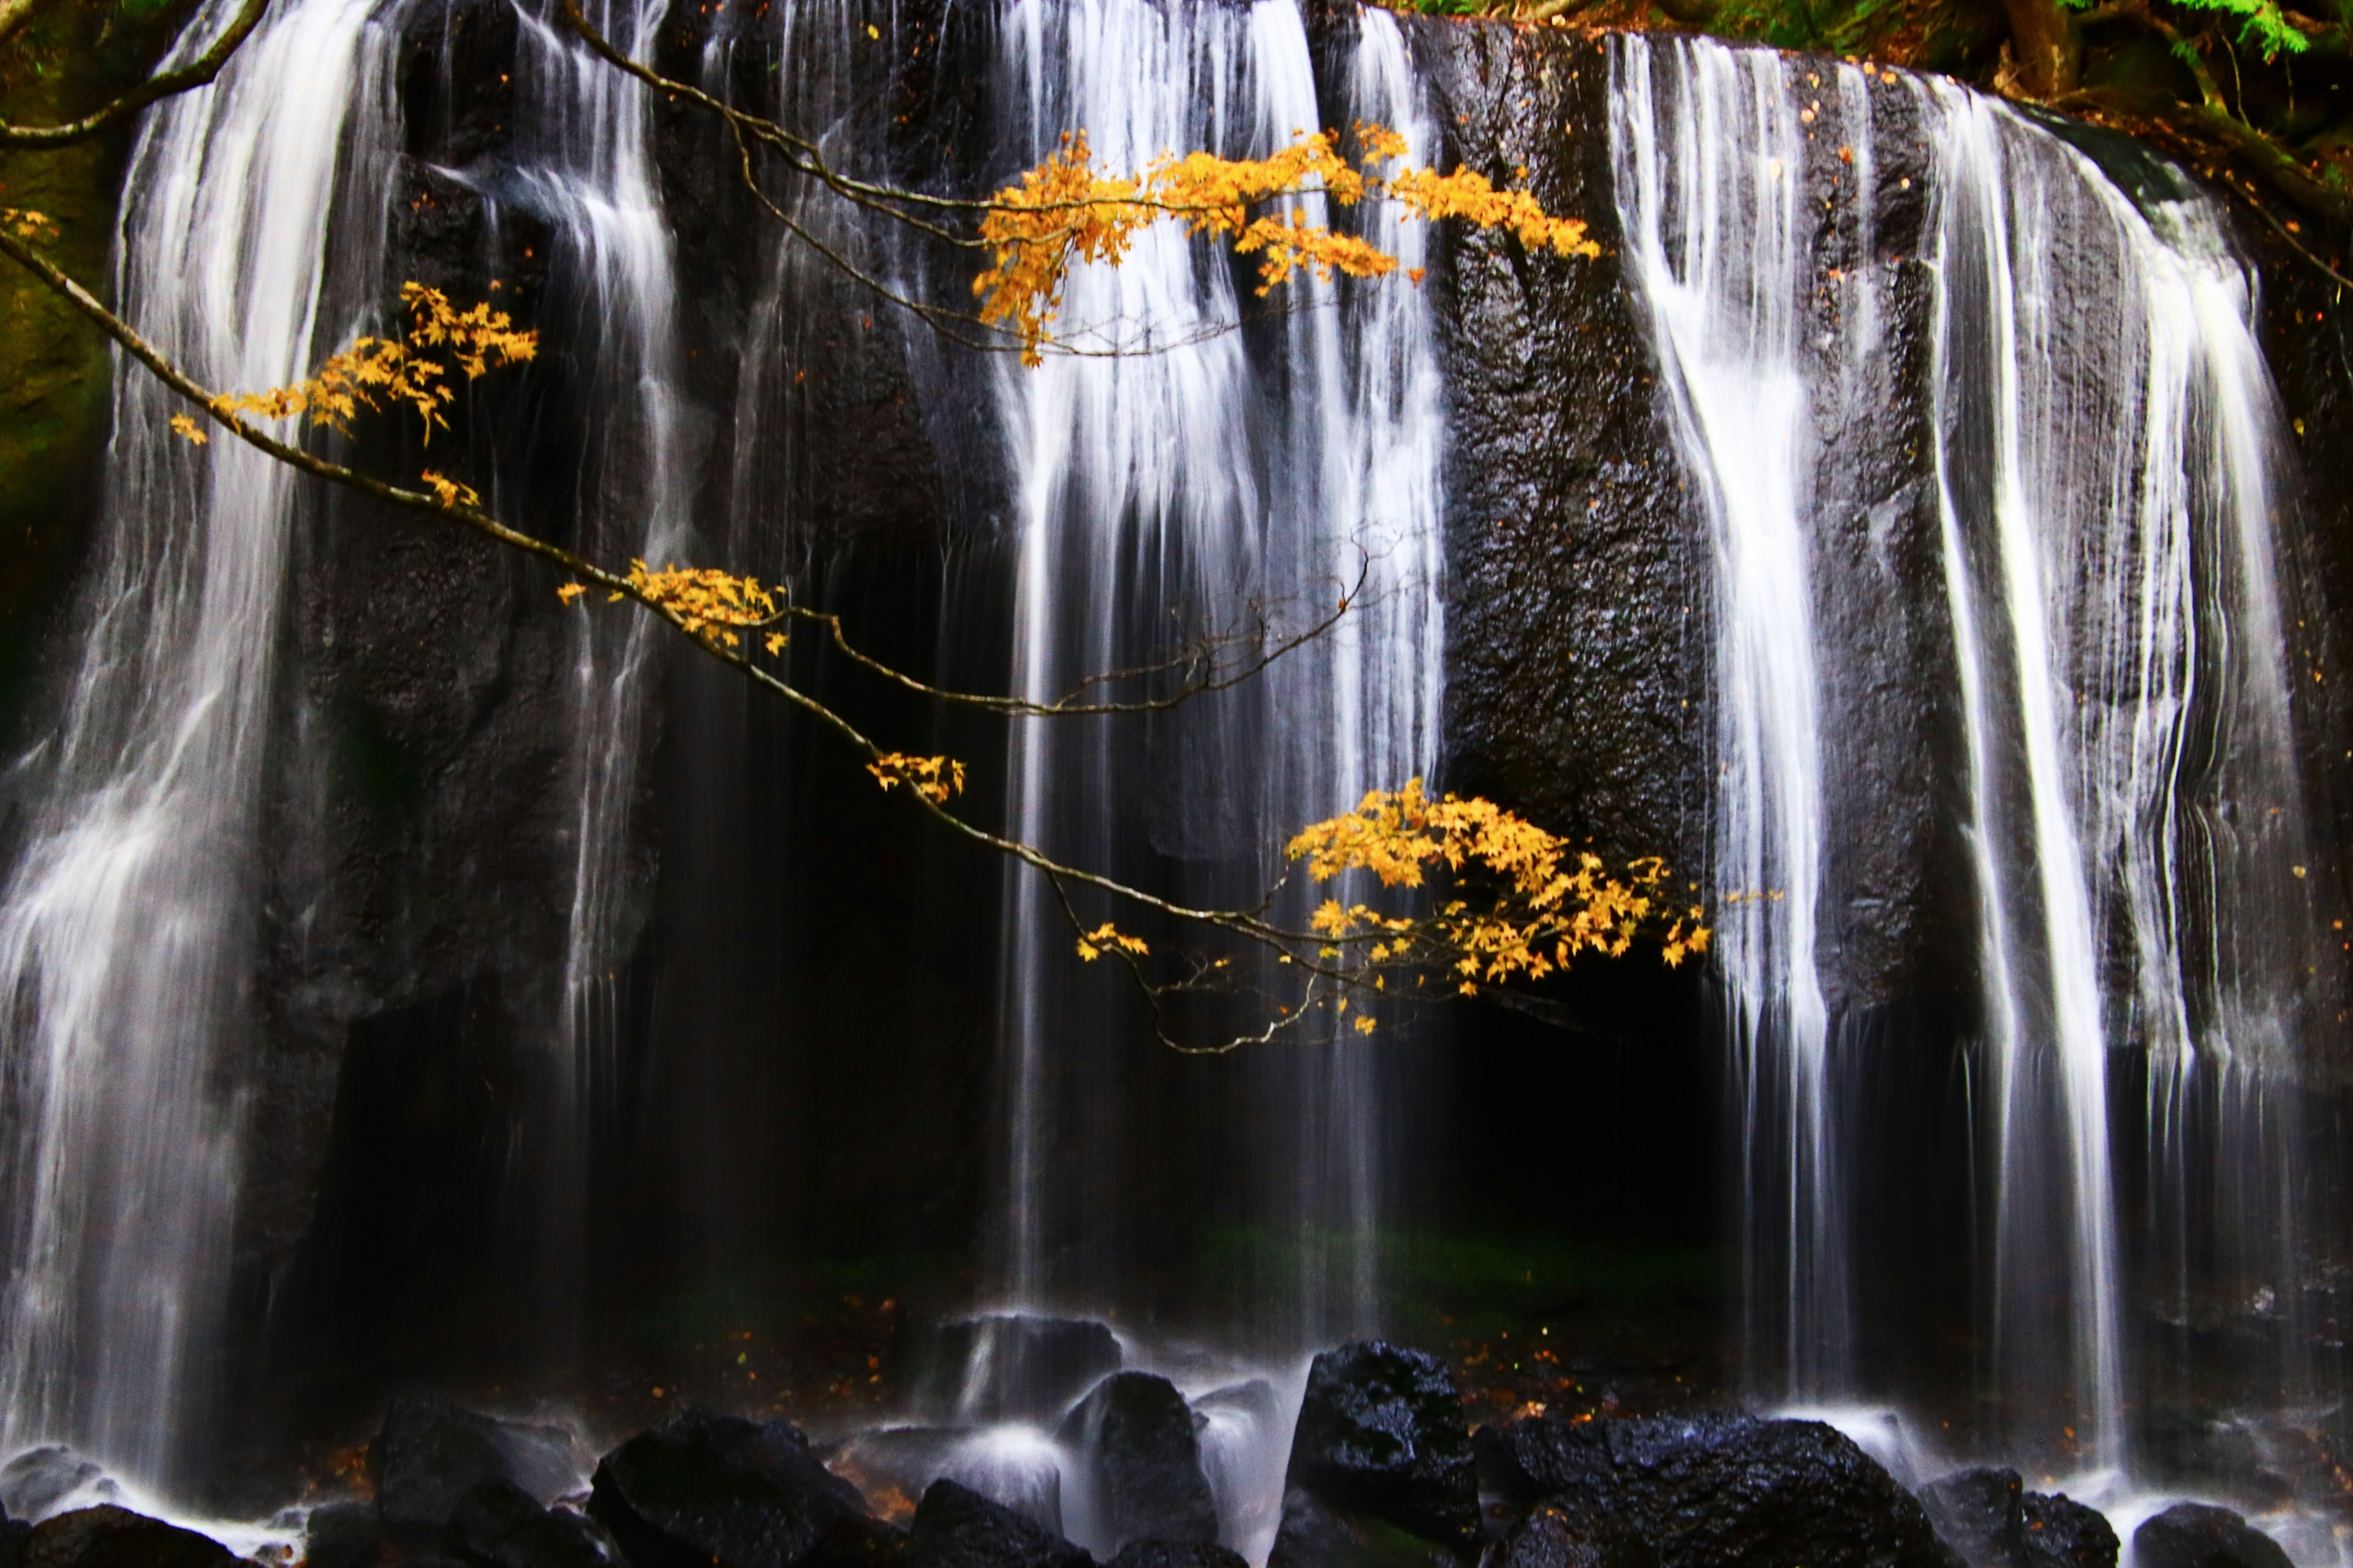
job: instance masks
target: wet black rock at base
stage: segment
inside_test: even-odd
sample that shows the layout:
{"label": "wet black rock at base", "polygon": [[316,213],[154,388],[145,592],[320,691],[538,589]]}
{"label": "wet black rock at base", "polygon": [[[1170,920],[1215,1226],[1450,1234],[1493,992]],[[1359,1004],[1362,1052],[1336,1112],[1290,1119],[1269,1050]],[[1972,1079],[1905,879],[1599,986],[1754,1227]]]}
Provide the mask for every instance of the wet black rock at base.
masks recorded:
{"label": "wet black rock at base", "polygon": [[908,1357],[914,1368],[914,1401],[919,1408],[968,1421],[1053,1420],[1100,1380],[1120,1369],[1124,1359],[1115,1337],[1105,1323],[1091,1320],[1066,1320],[1022,1314],[1004,1314],[946,1321],[921,1330]]}
{"label": "wet black rock at base", "polygon": [[1455,1568],[1464,1560],[1455,1551],[1378,1518],[1342,1511],[1323,1502],[1303,1489],[1294,1487],[1286,1491],[1281,1524],[1268,1561],[1268,1568]]}
{"label": "wet black rock at base", "polygon": [[45,1521],[30,1533],[20,1560],[23,1568],[231,1568],[237,1561],[226,1547],[206,1536],[109,1504],[67,1513]]}
{"label": "wet black rock at base", "polygon": [[915,1511],[907,1545],[907,1568],[1092,1568],[1092,1557],[1082,1548],[1018,1513],[952,1480],[940,1479],[927,1488]]}
{"label": "wet black rock at base", "polygon": [[1939,1537],[1974,1568],[2010,1562],[2016,1550],[2021,1525],[2021,1478],[2014,1469],[1980,1467],[1955,1472],[1934,1480],[1921,1489],[1919,1499]]}
{"label": "wet black rock at base", "polygon": [[1474,1550],[1479,1530],[1478,1479],[1461,1401],[1444,1362],[1427,1352],[1374,1342],[1358,1342],[1319,1354],[1312,1365],[1286,1472],[1286,1487],[1304,1491],[1329,1509],[1383,1521],[1450,1548]]}
{"label": "wet black rock at base", "polygon": [[0,1506],[0,1568],[17,1568],[32,1527],[25,1521],[10,1519],[5,1506]]}
{"label": "wet black rock at base", "polygon": [[1247,1560],[1228,1548],[1209,1541],[1135,1540],[1125,1543],[1111,1560],[1108,1568],[1248,1568]]}
{"label": "wet black rock at base", "polygon": [[2104,1515],[2061,1494],[2048,1495],[2024,1489],[2019,1472],[2009,1468],[1976,1468],[1947,1475],[1924,1488],[1919,1498],[1940,1538],[1974,1568],[2116,1568],[2121,1544]]}
{"label": "wet black rock at base", "polygon": [[2122,1543],[2103,1514],[2062,1494],[2044,1494],[2025,1490],[2021,1497],[2021,1537],[2018,1562],[2027,1568],[2116,1568]]}
{"label": "wet black rock at base", "polygon": [[487,1481],[505,1480],[540,1500],[552,1498],[575,1482],[580,1462],[571,1436],[559,1427],[503,1420],[467,1410],[434,1396],[405,1395],[393,1401],[367,1455],[368,1472],[376,1486],[382,1521],[396,1534],[441,1530],[470,1490]]}
{"label": "wet black rock at base", "polygon": [[510,1481],[493,1480],[471,1489],[460,1502],[448,1525],[445,1544],[455,1556],[487,1568],[611,1568],[619,1556],[598,1526],[575,1513],[546,1509]]}
{"label": "wet black rock at base", "polygon": [[303,1568],[363,1568],[376,1562],[382,1552],[385,1531],[375,1504],[370,1500],[344,1500],[315,1508],[306,1520]]}
{"label": "wet black rock at base", "polygon": [[1476,1441],[1481,1481],[1509,1505],[1556,1507],[1569,1529],[1598,1542],[1617,1534],[1654,1552],[1660,1568],[1947,1568],[1958,1559],[1938,1540],[1924,1509],[1851,1439],[1821,1422],[1720,1416],[1692,1420],[1645,1419],[1574,1424],[1558,1416],[1541,1416],[1482,1429]]}
{"label": "wet black rock at base", "polygon": [[1514,1526],[1482,1561],[1482,1568],[1656,1568],[1657,1552],[1613,1531],[1597,1533],[1592,1521],[1577,1519],[1556,1504],[1539,1504]]}
{"label": "wet black rock at base", "polygon": [[1091,1473],[1099,1527],[1117,1547],[1134,1541],[1214,1542],[1219,1537],[1216,1500],[1203,1469],[1195,1417],[1183,1397],[1167,1379],[1148,1373],[1119,1372],[1096,1385],[1062,1423],[1059,1439],[1078,1450]]}
{"label": "wet black rock at base", "polygon": [[779,1568],[800,1563],[878,1561],[893,1554],[887,1527],[867,1518],[863,1499],[853,1485],[830,1472],[809,1452],[803,1434],[784,1422],[760,1423],[694,1410],[632,1438],[604,1458],[594,1473],[588,1513],[610,1532],[635,1568]]}
{"label": "wet black rock at base", "polygon": [[2206,1504],[2180,1502],[2141,1523],[2132,1541],[2137,1568],[2291,1568],[2291,1560],[2278,1544],[2231,1510]]}

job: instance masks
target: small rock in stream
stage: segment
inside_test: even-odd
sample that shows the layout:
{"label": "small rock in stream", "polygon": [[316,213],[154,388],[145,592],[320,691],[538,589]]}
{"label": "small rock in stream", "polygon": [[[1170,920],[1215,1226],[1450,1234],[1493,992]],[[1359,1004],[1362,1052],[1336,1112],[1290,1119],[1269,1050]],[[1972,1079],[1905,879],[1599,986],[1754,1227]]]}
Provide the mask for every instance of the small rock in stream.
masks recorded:
{"label": "small rock in stream", "polygon": [[2103,1514],[2062,1494],[2043,1494],[2024,1489],[2019,1472],[2009,1468],[1976,1468],[1944,1476],[1923,1489],[1919,1498],[1940,1538],[1974,1568],[2116,1568],[2121,1542]]}
{"label": "small rock in stream", "polygon": [[1202,1465],[1196,1420],[1183,1397],[1166,1377],[1128,1370],[1103,1380],[1070,1413],[1059,1433],[1060,1440],[1076,1450],[1090,1472],[1097,1530],[1117,1549],[1134,1541],[1217,1542],[1220,1531],[1217,1503]]}
{"label": "small rock in stream", "polygon": [[907,1551],[907,1568],[1092,1568],[1092,1558],[1084,1550],[1016,1512],[954,1481],[943,1479],[927,1488],[914,1513]]}
{"label": "small rock in stream", "polygon": [[446,1526],[462,1499],[475,1487],[490,1480],[507,1480],[539,1500],[548,1500],[575,1486],[585,1460],[570,1433],[558,1426],[504,1420],[467,1410],[435,1396],[406,1395],[394,1399],[367,1455],[368,1472],[376,1486],[382,1520],[392,1532],[415,1540]]}
{"label": "small rock in stream", "polygon": [[2136,1568],[2292,1568],[2291,1559],[2274,1541],[2252,1526],[2236,1511],[2212,1505],[2187,1502],[2177,1504],[2143,1522],[2135,1532],[2133,1546]]}
{"label": "small rock in stream", "polygon": [[1286,1487],[1302,1490],[1331,1510],[1388,1523],[1409,1533],[1466,1553],[1476,1549],[1480,1515],[1476,1470],[1461,1401],[1443,1361],[1427,1352],[1374,1342],[1359,1342],[1318,1354],[1312,1366],[1286,1472]]}
{"label": "small rock in stream", "polygon": [[594,1476],[588,1514],[609,1531],[634,1568],[790,1568],[802,1564],[850,1568],[886,1562],[898,1554],[898,1532],[869,1517],[857,1488],[828,1470],[808,1450],[804,1436],[790,1426],[691,1410],[628,1440],[599,1462]]}
{"label": "small rock in stream", "polygon": [[20,1568],[233,1568],[238,1560],[224,1546],[206,1536],[110,1504],[68,1512],[47,1520],[30,1532],[20,1561]]}
{"label": "small rock in stream", "polygon": [[475,1488],[461,1500],[448,1526],[445,1543],[454,1555],[483,1568],[612,1568],[620,1557],[606,1533],[591,1521],[565,1510],[545,1509],[510,1481],[492,1480]]}
{"label": "small rock in stream", "polygon": [[381,1557],[385,1536],[383,1522],[374,1501],[346,1499],[312,1509],[305,1524],[303,1568],[367,1568]]}

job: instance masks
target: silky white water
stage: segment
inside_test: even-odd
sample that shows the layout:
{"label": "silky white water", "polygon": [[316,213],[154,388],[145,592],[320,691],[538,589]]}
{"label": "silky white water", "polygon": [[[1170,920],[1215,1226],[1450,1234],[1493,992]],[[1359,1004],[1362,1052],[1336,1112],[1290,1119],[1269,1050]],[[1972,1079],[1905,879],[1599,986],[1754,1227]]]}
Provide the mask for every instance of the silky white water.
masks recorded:
{"label": "silky white water", "polygon": [[[19,769],[42,780],[39,806],[0,906],[0,983],[10,999],[0,1049],[16,1134],[6,1152],[7,1281],[0,1313],[0,1446],[66,1440],[137,1479],[168,1484],[208,1414],[226,1298],[239,1152],[239,1103],[220,1079],[220,1047],[252,1022],[247,984],[256,916],[255,832],[269,756],[284,572],[302,492],[287,468],[230,440],[196,448],[165,428],[185,405],[140,367],[119,359],[98,542],[79,610],[84,638],[63,721]],[[387,73],[394,40],[363,0],[308,0],[273,13],[213,87],[164,102],[145,121],[127,179],[115,280],[123,314],[201,384],[259,390],[298,380],[362,322],[373,301],[329,295],[330,237],[338,205],[382,191],[392,138]],[[180,47],[192,54],[233,7],[212,5]]]}
{"label": "silky white water", "polygon": [[[1102,865],[1143,836],[1160,853],[1203,870],[1198,896],[1248,902],[1276,875],[1281,847],[1296,828],[1428,772],[1435,753],[1440,638],[1438,462],[1442,435],[1427,303],[1401,277],[1361,289],[1302,279],[1261,302],[1170,225],[1148,232],[1119,268],[1083,267],[1071,278],[1058,325],[1077,353],[999,373],[1018,510],[1013,688],[1049,701],[1091,673],[1146,662],[1177,637],[1228,631],[1262,615],[1280,635],[1315,622],[1363,585],[1334,633],[1282,661],[1248,689],[1174,712],[1147,739],[1149,773],[1135,773],[1135,740],[1057,720],[1018,723],[1008,748],[1010,827],[1068,859]],[[1079,129],[1103,166],[1135,169],[1174,147],[1262,156],[1321,124],[1305,26],[1288,0],[1239,8],[1123,0],[1016,0],[1000,16],[1006,69],[1029,110],[1012,142],[1033,162]],[[1001,1029],[1006,1100],[1003,1215],[995,1268],[1005,1299],[1027,1306],[1098,1303],[1118,1263],[1105,1235],[1133,1225],[1114,1173],[1082,1157],[1051,1167],[1053,1149],[1115,1146],[1123,1092],[1100,1002],[1073,988],[1069,924],[1049,890],[1024,870],[1008,887]],[[1369,1323],[1380,1142],[1373,1052],[1297,1040],[1251,1061],[1240,1115],[1265,1119],[1270,1136],[1250,1140],[1253,1215],[1297,1248],[1293,1280],[1271,1286],[1265,1330],[1292,1343]],[[1355,23],[1345,89],[1354,115],[1398,127],[1425,154],[1434,145],[1395,19],[1370,9]],[[1368,236],[1418,268],[1422,234],[1377,210]]]}
{"label": "silky white water", "polygon": [[[1878,892],[1840,868],[1839,836],[1883,829],[1884,758],[1908,741],[1868,699],[1890,656],[1873,624],[1903,613],[1877,558],[1919,491],[1874,427],[1905,405],[1888,314],[1905,268],[1926,268],[1928,463],[1963,773],[1955,799],[1974,917],[1977,1037],[1956,1067],[1981,1163],[1980,1375],[2000,1440],[2087,1475],[2131,1468],[2127,1405],[2191,1398],[2188,1345],[2149,1321],[2189,1321],[2218,1298],[2279,1303],[2274,1366],[2247,1390],[2258,1401],[2299,1397],[2303,1147],[2295,1079],[2313,940],[2276,532],[2290,503],[2277,403],[2251,330],[2252,288],[2212,200],[2144,156],[2116,153],[2134,189],[2052,132],[1959,87],[1701,42],[1620,39],[1613,47],[1612,143],[1625,248],[1662,370],[1662,409],[1710,531],[1717,583],[1715,865],[1740,1142],[1748,1358],[1766,1392],[1812,1402],[1879,1397],[1859,1348],[1905,1328],[1860,1316],[1854,1206],[1886,1174],[1865,1163],[1871,1053],[1896,1050],[1831,999],[1867,990],[1825,911],[1870,909]],[[1926,142],[1926,255],[1892,255],[1879,239],[1889,157],[1918,154]],[[2148,1281],[2148,1317],[2128,1321],[2126,1274]],[[1859,563],[1843,528],[1866,514],[1872,548]],[[2132,1258],[2119,1205],[2141,1193]]]}

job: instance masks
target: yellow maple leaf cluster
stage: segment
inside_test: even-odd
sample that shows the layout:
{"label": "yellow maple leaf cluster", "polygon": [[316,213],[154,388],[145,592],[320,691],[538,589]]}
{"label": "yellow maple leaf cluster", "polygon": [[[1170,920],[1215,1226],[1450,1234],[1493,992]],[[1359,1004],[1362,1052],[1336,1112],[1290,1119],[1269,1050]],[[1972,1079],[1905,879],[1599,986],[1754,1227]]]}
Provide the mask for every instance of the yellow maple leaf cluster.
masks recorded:
{"label": "yellow maple leaf cluster", "polygon": [[54,223],[44,214],[37,211],[0,206],[0,226],[11,230],[18,240],[29,243],[46,243],[58,238],[58,232]]}
{"label": "yellow maple leaf cluster", "polygon": [[[1313,916],[1313,929],[1327,942],[1356,949],[1372,969],[1436,968],[1449,974],[1461,994],[1474,994],[1482,984],[1540,979],[1584,951],[1622,955],[1641,933],[1656,931],[1663,959],[1672,966],[1705,949],[1710,938],[1699,908],[1671,906],[1664,862],[1648,857],[1612,875],[1601,860],[1484,799],[1428,795],[1417,778],[1397,792],[1370,791],[1354,812],[1312,826],[1294,837],[1287,851],[1320,883],[1356,870],[1370,871],[1386,887],[1421,888],[1442,869],[1454,887],[1426,913],[1391,916],[1367,905],[1326,900]],[[1343,955],[1337,945],[1324,950],[1327,958]]]}
{"label": "yellow maple leaf cluster", "polygon": [[1105,922],[1095,930],[1082,934],[1077,942],[1077,953],[1083,962],[1092,962],[1107,951],[1117,951],[1141,957],[1148,953],[1148,946],[1143,939],[1120,932],[1112,922]]}
{"label": "yellow maple leaf cluster", "polygon": [[[628,581],[644,600],[672,616],[687,633],[732,648],[741,641],[733,628],[754,628],[774,621],[779,614],[776,590],[763,587],[754,578],[736,575],[719,569],[674,566],[651,571],[642,560],[634,561]],[[766,639],[771,654],[785,644],[783,633]],[[575,595],[565,590],[577,587],[569,584],[557,592],[568,603]]]}
{"label": "yellow maple leaf cluster", "polygon": [[[359,412],[405,405],[420,416],[427,442],[435,427],[448,427],[443,410],[455,397],[445,356],[470,380],[486,373],[493,363],[510,364],[530,361],[536,354],[536,332],[514,330],[508,315],[481,302],[460,310],[441,291],[412,281],[404,283],[400,296],[411,317],[407,331],[396,338],[361,337],[330,357],[310,379],[259,392],[223,394],[210,405],[219,413],[281,419],[308,414],[313,423],[346,433]],[[173,428],[190,437],[176,420]]]}
{"label": "yellow maple leaf cluster", "polygon": [[965,786],[965,764],[946,756],[917,756],[890,752],[882,754],[867,765],[884,791],[903,784],[921,796],[936,804],[944,804]]}
{"label": "yellow maple leaf cluster", "polygon": [[1580,220],[1553,217],[1525,191],[1497,190],[1482,174],[1409,167],[1385,175],[1377,166],[1404,160],[1409,152],[1402,135],[1377,124],[1357,125],[1358,163],[1344,159],[1330,131],[1307,134],[1266,159],[1232,161],[1204,152],[1164,155],[1138,175],[1097,171],[1083,132],[1068,134],[1056,153],[998,192],[980,227],[993,263],[973,281],[984,323],[1008,328],[1020,339],[1025,364],[1038,364],[1070,268],[1081,262],[1120,263],[1142,229],[1165,219],[1182,223],[1189,234],[1229,240],[1237,253],[1260,258],[1261,296],[1303,268],[1327,281],[1335,271],[1356,277],[1379,277],[1396,269],[1398,258],[1364,239],[1310,221],[1298,211],[1264,212],[1270,203],[1318,192],[1345,208],[1373,196],[1388,196],[1425,220],[1459,219],[1488,227],[1508,227],[1528,247],[1589,258],[1599,255]]}

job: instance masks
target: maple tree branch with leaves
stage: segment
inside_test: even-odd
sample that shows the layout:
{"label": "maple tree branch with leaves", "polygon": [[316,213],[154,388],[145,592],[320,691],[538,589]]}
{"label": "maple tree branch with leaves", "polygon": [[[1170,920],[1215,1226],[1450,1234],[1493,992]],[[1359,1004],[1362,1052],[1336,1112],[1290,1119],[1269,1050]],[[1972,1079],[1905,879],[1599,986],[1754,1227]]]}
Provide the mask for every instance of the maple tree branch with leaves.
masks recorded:
{"label": "maple tree branch with leaves", "polygon": [[[1668,899],[1664,865],[1645,859],[1620,873],[1490,802],[1427,795],[1419,778],[1303,831],[1288,845],[1282,874],[1253,906],[1197,909],[1053,856],[974,822],[953,808],[967,777],[962,761],[890,749],[786,675],[790,622],[815,623],[857,667],[916,696],[1026,721],[1157,711],[1252,679],[1332,628],[1362,602],[1365,577],[1301,630],[1277,637],[1262,613],[1255,639],[1198,638],[1163,663],[1092,676],[1052,702],[952,690],[923,681],[854,648],[838,615],[794,604],[788,589],[717,568],[637,561],[624,573],[499,521],[465,482],[427,468],[413,488],[336,462],[262,426],[293,421],[349,435],[362,413],[406,408],[430,435],[445,424],[456,384],[535,357],[538,339],[485,304],[462,306],[413,281],[399,295],[409,321],[398,337],[359,337],[298,384],[258,391],[206,389],[39,251],[50,230],[41,215],[0,208],[0,248],[195,409],[170,419],[173,434],[195,447],[216,429],[296,470],[545,561],[567,575],[556,595],[584,615],[592,591],[638,606],[845,741],[877,781],[963,838],[1018,861],[1045,878],[1071,924],[1079,960],[1116,959],[1135,981],[1161,1041],[1183,1052],[1220,1052],[1271,1041],[1325,1012],[1369,1033],[1379,1015],[1430,996],[1541,980],[1585,952],[1618,956],[1649,937],[1670,965],[1706,948],[1701,909]],[[1142,230],[1164,221],[1259,259],[1262,297],[1298,274],[1379,279],[1398,262],[1365,239],[1308,220],[1303,203],[1392,200],[1420,218],[1501,228],[1566,258],[1598,256],[1579,220],[1549,216],[1527,192],[1497,189],[1482,174],[1403,167],[1408,147],[1394,131],[1358,124],[1352,164],[1331,132],[1309,133],[1264,160],[1172,153],[1136,174],[1098,170],[1081,133],[987,200],[954,199],[857,181],[828,166],[814,142],[627,59],[563,0],[565,18],[599,57],[646,84],[723,116],[743,149],[744,175],[770,214],[871,289],[901,299],[819,242],[758,188],[750,156],[758,144],[854,205],[988,254],[970,318],[903,300],[932,324],[969,320],[1034,365],[1050,350],[1063,283],[1076,265],[1119,265]],[[1251,984],[1229,955],[1154,947],[1109,921],[1084,921],[1071,896],[1075,889],[1270,953],[1286,988],[1260,1025],[1206,1042],[1180,1038],[1169,1010],[1183,999]],[[164,73],[74,127],[4,129],[25,147],[47,146],[212,79],[259,18],[264,0],[249,0],[232,26],[187,69]],[[1316,885],[1370,880],[1407,900],[1397,910],[1328,897],[1301,928],[1272,916],[1284,889],[1301,877]],[[1131,700],[1087,694],[1183,669],[1175,693]]]}

